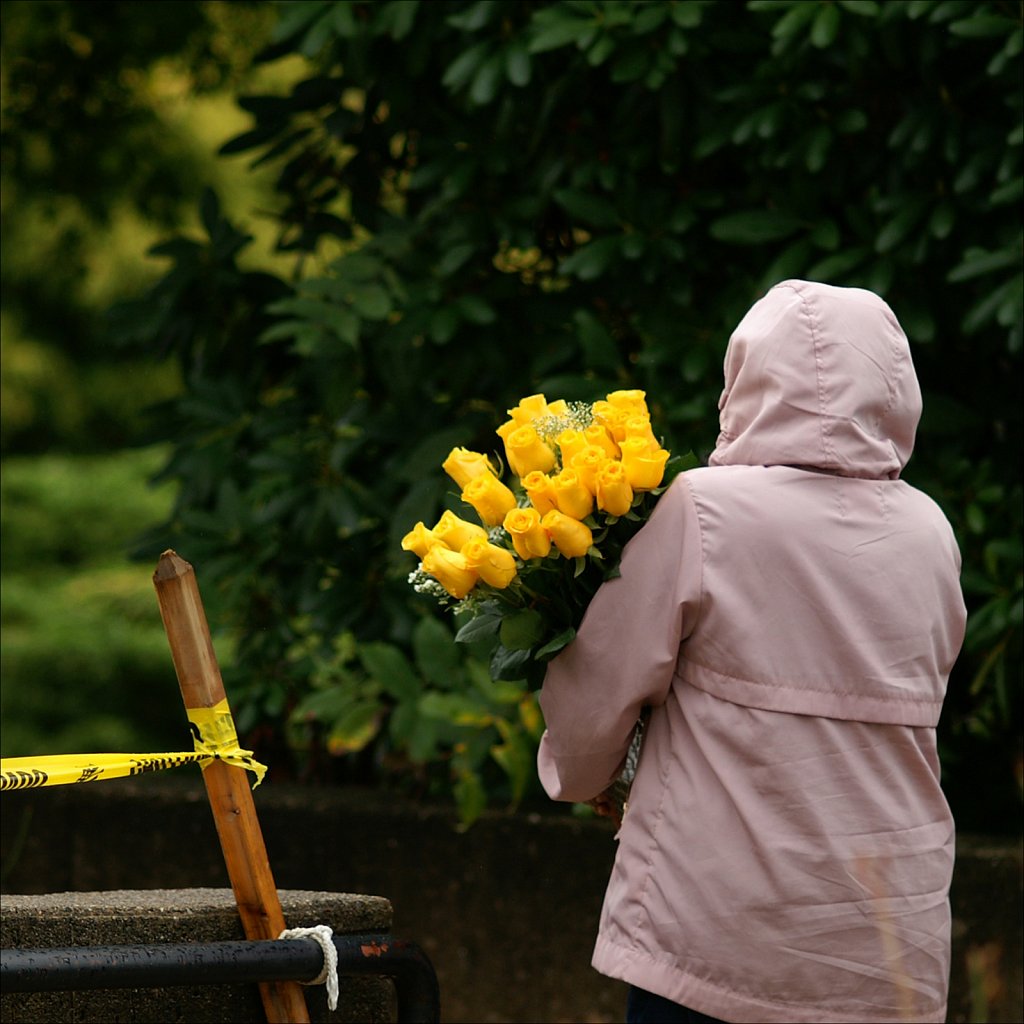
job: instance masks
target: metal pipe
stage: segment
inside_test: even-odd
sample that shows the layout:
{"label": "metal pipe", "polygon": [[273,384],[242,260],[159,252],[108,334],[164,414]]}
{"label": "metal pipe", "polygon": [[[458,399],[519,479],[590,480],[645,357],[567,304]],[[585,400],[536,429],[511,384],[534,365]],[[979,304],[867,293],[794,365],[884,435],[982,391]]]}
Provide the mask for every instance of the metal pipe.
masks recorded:
{"label": "metal pipe", "polygon": [[[0,950],[0,985],[5,993],[97,989],[189,986],[280,981],[311,981],[323,968],[323,951],[314,939],[297,939],[139,945],[116,945]],[[433,965],[419,947],[386,934],[336,935],[332,939],[338,954],[339,976],[389,976],[395,984],[399,1023],[436,1024],[440,1019],[439,987]]]}

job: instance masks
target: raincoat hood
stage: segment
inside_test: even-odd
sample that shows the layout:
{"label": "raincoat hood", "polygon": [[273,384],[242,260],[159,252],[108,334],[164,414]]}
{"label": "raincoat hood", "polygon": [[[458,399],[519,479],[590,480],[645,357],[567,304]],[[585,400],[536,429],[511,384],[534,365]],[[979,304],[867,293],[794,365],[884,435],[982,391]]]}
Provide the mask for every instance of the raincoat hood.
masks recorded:
{"label": "raincoat hood", "polygon": [[719,403],[721,432],[709,461],[711,465],[790,465],[820,470],[844,476],[872,479],[896,479],[910,456],[923,404],[906,337],[890,307],[871,291],[789,279],[775,286],[751,308],[731,336],[725,359],[725,386]]}

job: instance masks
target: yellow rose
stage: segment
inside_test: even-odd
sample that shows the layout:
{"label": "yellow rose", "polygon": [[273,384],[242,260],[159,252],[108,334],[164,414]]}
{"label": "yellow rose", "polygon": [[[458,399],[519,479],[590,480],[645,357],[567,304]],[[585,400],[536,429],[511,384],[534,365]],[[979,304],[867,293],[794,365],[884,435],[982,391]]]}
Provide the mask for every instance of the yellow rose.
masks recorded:
{"label": "yellow rose", "polygon": [[652,430],[649,417],[641,415],[629,416],[625,423],[626,439],[639,438],[646,440],[651,449],[658,449],[660,445]]}
{"label": "yellow rose", "polygon": [[566,417],[569,413],[568,403],[563,399],[559,399],[547,405],[546,414],[556,417]]}
{"label": "yellow rose", "polygon": [[554,451],[543,442],[533,427],[528,425],[517,428],[505,438],[505,447],[508,463],[513,473],[521,478],[535,470],[546,472],[554,467],[557,461]]}
{"label": "yellow rose", "polygon": [[541,515],[553,508],[557,507],[557,501],[551,478],[546,474],[535,470],[522,478],[522,484],[532,505]]}
{"label": "yellow rose", "polygon": [[543,394],[536,394],[522,399],[514,409],[507,410],[510,417],[520,426],[528,424],[546,413],[548,409],[547,401]]}
{"label": "yellow rose", "polygon": [[456,551],[461,550],[466,543],[474,539],[487,540],[487,532],[482,526],[462,519],[450,510],[446,510],[431,532],[448,547]]}
{"label": "yellow rose", "polygon": [[452,596],[458,599],[464,598],[476,584],[478,577],[477,572],[469,567],[463,554],[452,550],[439,543],[430,549],[421,562],[421,568],[436,579]]}
{"label": "yellow rose", "polygon": [[478,476],[468,482],[461,494],[462,499],[474,508],[484,524],[489,527],[499,525],[508,511],[516,505],[516,499],[511,490],[495,477],[491,472]]}
{"label": "yellow rose", "polygon": [[663,478],[665,466],[670,453],[662,448],[651,449],[646,438],[631,438],[621,442],[622,462],[628,481],[634,490],[648,490],[658,487]]}
{"label": "yellow rose", "polygon": [[606,401],[598,401],[593,404],[593,414],[596,420],[607,429],[614,441],[621,442],[625,436],[625,422],[630,417],[626,410],[617,407]]}
{"label": "yellow rose", "polygon": [[606,395],[607,400],[612,406],[622,409],[631,415],[640,414],[649,414],[645,399],[645,392],[641,390],[619,390]]}
{"label": "yellow rose", "polygon": [[560,433],[556,439],[556,443],[560,449],[563,467],[570,467],[572,458],[587,445],[587,440],[583,432],[575,429],[566,429]]}
{"label": "yellow rose", "polygon": [[534,508],[517,508],[510,511],[506,516],[503,524],[505,529],[510,535],[517,554],[525,561],[534,558],[546,557],[550,551],[551,540],[542,525],[540,513]]}
{"label": "yellow rose", "polygon": [[583,484],[592,495],[596,495],[597,479],[597,474],[601,467],[608,461],[608,457],[603,448],[589,445],[573,456],[570,468],[574,470]]}
{"label": "yellow rose", "polygon": [[411,551],[422,559],[434,544],[444,544],[443,540],[439,537],[421,521],[416,523],[413,529],[403,537],[401,544],[403,550]]}
{"label": "yellow rose", "polygon": [[568,559],[584,556],[592,545],[592,532],[587,525],[572,517],[565,515],[557,510],[552,510],[543,517],[542,524],[561,554]]}
{"label": "yellow rose", "polygon": [[477,572],[481,580],[498,589],[503,589],[509,586],[516,575],[515,557],[506,549],[490,543],[485,540],[473,539],[462,547],[461,552],[469,568]]}
{"label": "yellow rose", "polygon": [[513,419],[503,424],[495,431],[504,443],[512,432],[519,428],[520,424]]}
{"label": "yellow rose", "polygon": [[598,473],[596,496],[598,506],[611,515],[618,516],[625,515],[630,509],[633,497],[633,492],[622,463],[608,460]]}
{"label": "yellow rose", "polygon": [[584,436],[588,445],[597,446],[603,448],[609,458],[617,459],[619,455],[618,446],[607,428],[601,423],[594,423],[584,431]]}
{"label": "yellow rose", "polygon": [[451,477],[460,488],[464,488],[469,481],[475,477],[484,473],[493,471],[487,456],[456,446],[442,464],[443,470]]}
{"label": "yellow rose", "polygon": [[576,519],[582,519],[589,515],[593,507],[593,496],[581,481],[577,472],[570,468],[562,470],[559,474],[552,478],[552,485],[555,493],[559,511]]}

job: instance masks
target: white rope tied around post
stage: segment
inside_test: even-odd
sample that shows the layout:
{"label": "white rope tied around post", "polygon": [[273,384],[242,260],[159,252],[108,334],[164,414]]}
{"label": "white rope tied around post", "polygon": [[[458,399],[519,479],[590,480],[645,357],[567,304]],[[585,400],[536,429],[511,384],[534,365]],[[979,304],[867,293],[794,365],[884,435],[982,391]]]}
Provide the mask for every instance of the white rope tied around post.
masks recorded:
{"label": "white rope tied around post", "polygon": [[331,927],[324,925],[318,925],[313,927],[285,929],[278,938],[283,939],[312,938],[321,946],[323,953],[323,968],[317,977],[301,984],[312,986],[322,984],[326,985],[329,1010],[333,1011],[337,1009],[339,991],[337,966],[338,962],[337,951],[332,940],[333,933]]}

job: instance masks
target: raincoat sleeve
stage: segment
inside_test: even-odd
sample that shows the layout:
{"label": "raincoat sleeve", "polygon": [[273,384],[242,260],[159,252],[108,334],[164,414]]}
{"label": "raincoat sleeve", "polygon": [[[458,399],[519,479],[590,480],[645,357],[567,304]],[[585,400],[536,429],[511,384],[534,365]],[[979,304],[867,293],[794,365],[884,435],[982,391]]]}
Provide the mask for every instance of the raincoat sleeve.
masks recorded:
{"label": "raincoat sleeve", "polygon": [[651,517],[623,551],[620,576],[603,584],[589,605],[574,641],[549,664],[539,699],[546,726],[538,754],[539,778],[551,799],[586,802],[603,792],[617,777],[623,766],[637,720],[643,707],[661,705],[666,698],[676,669],[680,643],[691,633],[699,610],[701,587],[701,531],[690,488],[683,473],[659,500]]}

